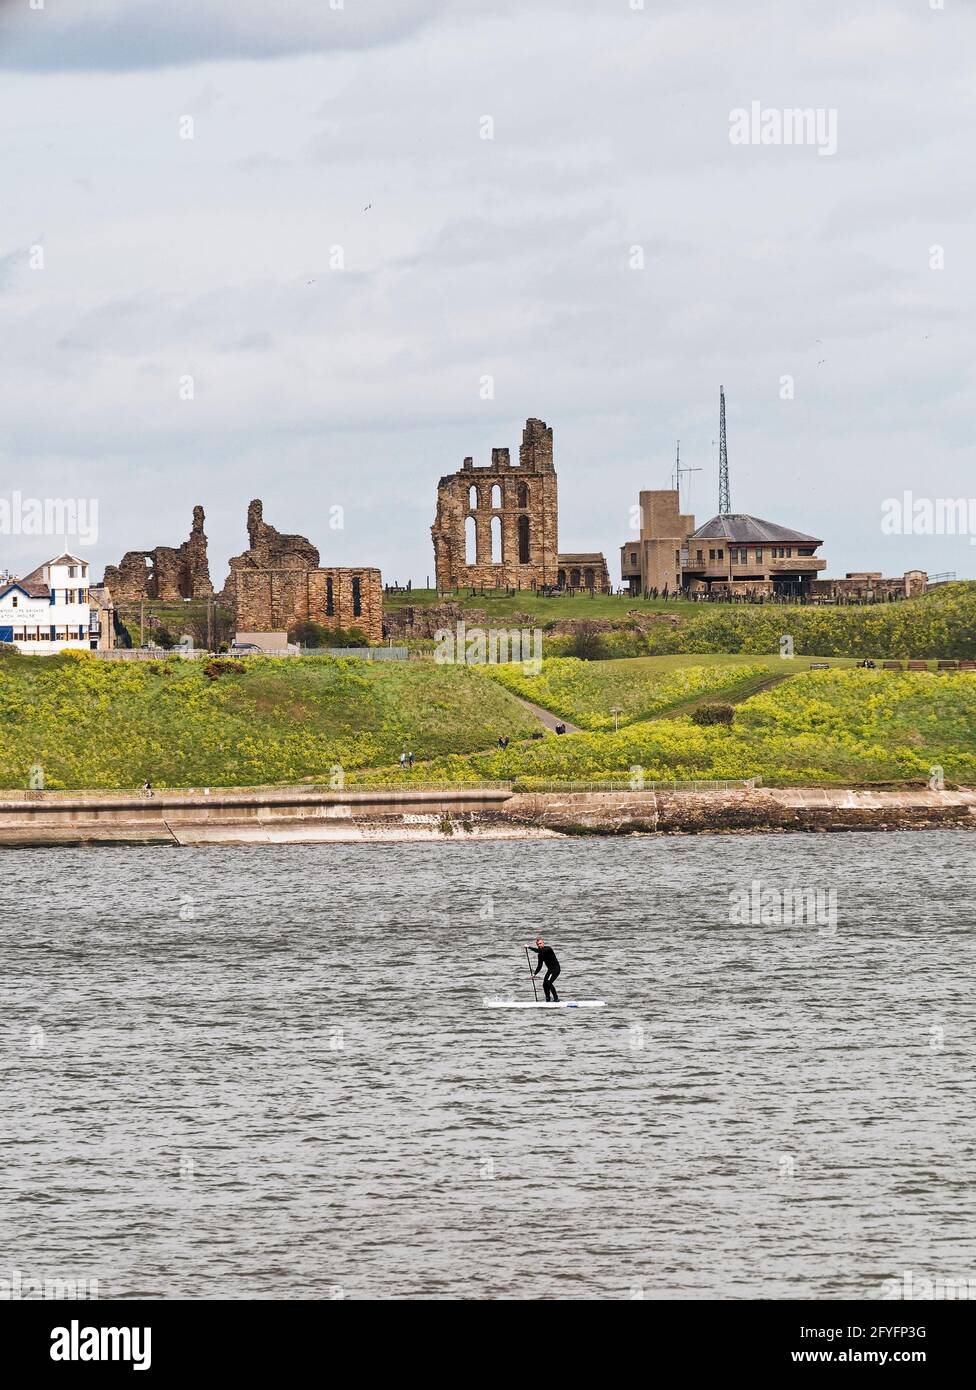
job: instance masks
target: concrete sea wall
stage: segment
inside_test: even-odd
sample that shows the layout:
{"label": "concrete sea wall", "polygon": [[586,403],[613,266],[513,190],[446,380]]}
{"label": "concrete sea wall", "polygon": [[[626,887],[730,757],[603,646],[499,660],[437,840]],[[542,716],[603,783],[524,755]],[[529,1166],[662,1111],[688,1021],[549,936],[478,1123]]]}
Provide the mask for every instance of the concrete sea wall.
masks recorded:
{"label": "concrete sea wall", "polygon": [[545,793],[513,795],[505,804],[504,813],[511,818],[567,834],[670,833],[674,834],[761,831],[825,831],[922,828],[976,826],[976,792],[969,790],[939,792],[921,789],[883,791],[852,789],[746,789],[679,791],[646,791],[630,793]]}
{"label": "concrete sea wall", "polygon": [[185,845],[212,843],[289,843],[550,838],[578,835],[741,833],[763,831],[777,833],[953,827],[976,828],[976,790],[751,789],[619,792],[514,793],[503,787],[432,790],[384,789],[360,792],[304,788],[161,792],[150,798],[134,793],[0,793],[0,846],[123,843]]}

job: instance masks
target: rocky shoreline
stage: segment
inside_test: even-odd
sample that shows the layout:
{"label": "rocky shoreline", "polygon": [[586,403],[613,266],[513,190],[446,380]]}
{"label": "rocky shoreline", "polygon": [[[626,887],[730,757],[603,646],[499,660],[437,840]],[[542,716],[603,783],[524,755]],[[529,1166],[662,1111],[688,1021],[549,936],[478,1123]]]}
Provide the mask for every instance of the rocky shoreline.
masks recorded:
{"label": "rocky shoreline", "polygon": [[939,791],[917,788],[903,790],[735,788],[723,790],[516,793],[504,787],[459,788],[433,790],[383,789],[356,792],[304,787],[271,789],[164,792],[150,798],[132,793],[0,793],[0,847],[111,844],[162,844],[185,846],[202,844],[400,842],[460,842],[590,836],[826,832],[976,827],[976,791],[969,789]]}

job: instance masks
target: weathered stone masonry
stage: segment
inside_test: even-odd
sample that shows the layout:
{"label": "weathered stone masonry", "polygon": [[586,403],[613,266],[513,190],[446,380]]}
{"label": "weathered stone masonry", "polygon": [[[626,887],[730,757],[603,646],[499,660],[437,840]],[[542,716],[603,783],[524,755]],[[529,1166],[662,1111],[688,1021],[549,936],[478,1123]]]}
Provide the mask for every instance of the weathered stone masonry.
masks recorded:
{"label": "weathered stone masonry", "polygon": [[[543,420],[531,418],[526,421],[517,464],[512,465],[508,448],[493,448],[490,465],[476,468],[471,457],[464,458],[462,469],[439,480],[436,518],[431,530],[434,546],[437,589],[442,592],[465,588],[581,588],[610,593],[612,584],[603,554],[596,552],[558,554],[558,513],[557,482],[553,459],[553,431]],[[473,530],[474,545],[469,547],[468,534]]]}
{"label": "weathered stone masonry", "polygon": [[[230,573],[220,596],[234,610],[237,631],[285,631],[299,621],[311,620],[327,627],[361,627],[373,643],[382,641],[382,587],[380,571],[374,568],[321,568],[319,551],[305,536],[281,533],[263,519],[263,503],[255,498],[247,509],[248,550],[230,560]],[[209,571],[203,507],[195,506],[190,537],[180,548],[156,547],[150,551],[127,551],[119,566],[107,566],[103,584],[115,603],[148,600],[169,601],[213,595]]]}
{"label": "weathered stone masonry", "polygon": [[239,569],[288,569],[305,570],[318,568],[320,560],[319,550],[302,535],[281,533],[263,519],[263,503],[259,498],[250,502],[247,515],[248,549],[240,555],[231,558],[229,562],[231,573],[226,589],[232,588],[234,575]]}
{"label": "weathered stone masonry", "polygon": [[263,503],[257,498],[249,504],[247,525],[250,548],[230,561],[230,571],[224,594],[234,608],[237,631],[287,631],[300,621],[313,621],[327,627],[360,627],[373,643],[382,641],[382,586],[380,570],[372,567],[321,568],[318,549],[302,536],[281,533],[263,519]]}
{"label": "weathered stone masonry", "polygon": [[[439,591],[465,587],[499,587],[532,588],[557,584],[557,484],[553,461],[552,429],[542,420],[527,419],[517,465],[511,465],[509,448],[493,448],[490,465],[475,468],[472,458],[464,458],[462,469],[439,480],[436,518],[431,530],[434,545],[436,581]],[[466,557],[466,529],[474,525],[476,558],[470,565]]]}
{"label": "weathered stone masonry", "polygon": [[177,548],[158,546],[149,550],[126,551],[119,565],[106,567],[103,583],[116,603],[149,600],[174,601],[185,598],[207,597],[213,593],[207,553],[207,539],[203,529],[205,516],[203,507],[198,505],[193,508],[193,521],[189,539]]}
{"label": "weathered stone masonry", "polygon": [[382,586],[380,570],[373,568],[318,568],[307,570],[263,569],[238,570],[234,577],[234,602],[237,631],[287,631],[298,622],[310,620],[327,627],[360,627],[374,643],[382,640]]}

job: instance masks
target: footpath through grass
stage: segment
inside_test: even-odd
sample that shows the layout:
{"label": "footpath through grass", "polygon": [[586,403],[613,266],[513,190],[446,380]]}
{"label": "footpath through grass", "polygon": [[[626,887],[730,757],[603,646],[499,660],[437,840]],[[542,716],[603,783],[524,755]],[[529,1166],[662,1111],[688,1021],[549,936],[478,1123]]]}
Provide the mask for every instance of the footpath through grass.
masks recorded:
{"label": "footpath through grass", "polygon": [[[941,773],[947,783],[976,783],[976,672],[868,671],[834,663],[829,670],[802,670],[810,662],[717,655],[592,663],[559,660],[543,664],[542,687],[516,669],[439,665],[431,660],[384,664],[324,658],[255,658],[220,664],[215,679],[207,678],[208,661],[105,662],[80,654],[53,658],[0,656],[0,787],[25,788],[31,764],[40,763],[50,789],[135,787],[148,777],[160,788],[328,782],[340,767],[348,782],[368,781],[585,780],[625,776],[638,766],[647,781],[761,777],[768,784],[805,785],[924,782]],[[524,690],[528,698],[585,728],[579,734],[537,737],[541,725],[515,696]],[[732,727],[697,727],[686,714],[697,702],[734,703]],[[413,772],[398,768],[401,749],[415,754]],[[614,704],[622,727],[613,731]]]}
{"label": "footpath through grass", "polygon": [[620,728],[524,742],[462,758],[437,759],[415,771],[415,776],[436,779],[509,779],[529,788],[534,782],[620,779],[637,767],[647,781],[761,778],[768,785],[817,786],[904,783],[922,784],[942,775],[947,784],[976,782],[976,673],[894,672],[834,669],[795,674],[738,705],[732,727],[697,727],[688,717],[639,719]]}
{"label": "footpath through grass", "polygon": [[[700,657],[671,656],[590,662],[572,658],[545,659],[539,674],[527,674],[523,665],[511,664],[485,667],[487,675],[512,691],[588,731],[604,731],[649,718],[688,712],[706,702],[739,703],[762,689],[808,668],[814,658],[789,659],[712,655]],[[850,659],[834,659],[849,666]]]}

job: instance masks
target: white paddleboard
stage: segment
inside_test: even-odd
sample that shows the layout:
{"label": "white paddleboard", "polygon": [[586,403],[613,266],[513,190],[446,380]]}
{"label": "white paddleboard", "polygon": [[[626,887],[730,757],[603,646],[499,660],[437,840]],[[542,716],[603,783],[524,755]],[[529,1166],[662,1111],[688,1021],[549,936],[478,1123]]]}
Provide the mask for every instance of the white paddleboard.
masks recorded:
{"label": "white paddleboard", "polygon": [[605,1006],[605,1000],[562,1001],[554,1002],[534,1001],[526,1002],[502,999],[485,998],[483,1002],[486,1007],[527,1009],[542,1008],[557,1008],[600,1007]]}

